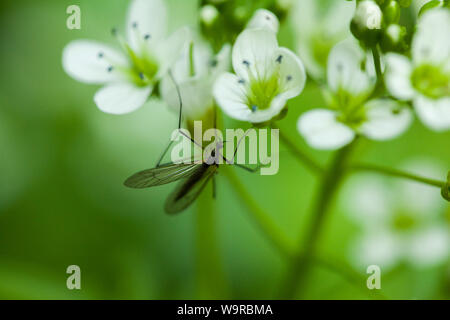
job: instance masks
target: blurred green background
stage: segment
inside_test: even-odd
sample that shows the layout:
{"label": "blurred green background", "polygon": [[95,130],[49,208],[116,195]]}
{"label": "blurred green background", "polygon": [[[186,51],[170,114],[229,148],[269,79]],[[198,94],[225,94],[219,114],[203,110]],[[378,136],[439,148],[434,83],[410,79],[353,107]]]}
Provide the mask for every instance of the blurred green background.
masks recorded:
{"label": "blurred green background", "polygon": [[[114,43],[109,29],[123,26],[128,2],[121,0],[50,1],[2,0],[0,7],[0,158],[0,299],[118,299],[273,298],[288,265],[255,227],[227,180],[219,174],[215,213],[219,250],[209,254],[221,258],[221,270],[203,271],[218,267],[207,259],[199,259],[196,206],[173,218],[163,213],[164,200],[174,186],[170,185],[142,191],[127,189],[121,183],[132,173],[154,165],[177,121],[176,115],[170,113],[162,102],[153,99],[136,112],[121,117],[101,113],[91,100],[97,88],[76,82],[64,73],[61,64],[62,49],[71,39],[88,38]],[[236,171],[251,194],[292,241],[299,238],[301,230],[306,228],[317,179],[281,146],[280,171],[276,176],[262,176]],[[438,134],[425,129],[416,119],[413,127],[398,139],[382,143],[363,141],[355,153],[355,157],[388,166],[397,166],[409,157],[424,156],[436,160],[447,167],[450,162],[450,132]],[[409,299],[448,298],[449,266],[418,270],[401,264],[382,282],[382,296],[392,299]],[[378,294],[366,289],[364,270],[352,270],[362,278],[350,281],[338,273],[315,264],[302,298],[349,299],[379,298]],[[325,260],[343,264],[348,262],[348,245],[359,229],[336,204],[323,231],[318,252]],[[331,153],[315,151],[307,147],[295,129],[297,118],[305,110],[323,105],[318,88],[310,81],[303,94],[291,102],[288,117],[280,123],[281,129],[302,147],[325,164]],[[196,25],[197,1],[171,0],[169,4],[172,29],[185,24]],[[79,4],[82,12],[82,30],[67,30],[66,25],[66,6]],[[73,264],[81,266],[82,291],[66,289],[66,267]],[[291,29],[286,25],[281,33],[280,43],[288,45],[293,42]],[[208,272],[222,276],[214,282],[208,282]]]}

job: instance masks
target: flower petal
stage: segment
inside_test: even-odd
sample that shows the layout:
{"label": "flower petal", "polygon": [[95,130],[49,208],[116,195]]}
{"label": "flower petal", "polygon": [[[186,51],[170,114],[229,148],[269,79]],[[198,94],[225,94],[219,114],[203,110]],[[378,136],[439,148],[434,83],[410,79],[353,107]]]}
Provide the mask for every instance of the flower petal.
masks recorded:
{"label": "flower petal", "polygon": [[130,83],[114,83],[106,86],[99,90],[94,96],[94,100],[100,110],[106,113],[115,114],[125,114],[134,111],[143,105],[151,93],[153,87],[138,87]]}
{"label": "flower petal", "polygon": [[[182,99],[183,107],[183,115],[189,119],[194,120],[198,120],[212,107],[214,102],[212,94],[212,83],[209,77],[202,77],[200,78],[192,78],[178,83],[178,85]],[[170,109],[176,112],[179,112],[180,104],[177,91],[171,77],[165,77],[161,82],[161,96],[167,104]]]}
{"label": "flower petal", "polygon": [[244,89],[239,82],[239,78],[235,75],[230,73],[223,73],[217,80],[214,85],[213,90],[213,94],[215,99],[217,103],[226,114],[232,118],[243,121],[247,121],[251,113],[250,109],[246,103],[246,97]]}
{"label": "flower petal", "polygon": [[413,60],[415,64],[430,63],[433,65],[437,65],[444,64],[448,70],[450,67],[450,39],[449,35],[450,27],[450,10],[442,8],[442,9],[437,8],[426,12],[419,21],[416,33],[413,39],[412,50]]}
{"label": "flower petal", "polygon": [[338,122],[336,119],[336,114],[334,111],[323,109],[316,109],[307,112],[301,115],[297,123],[297,129],[309,145],[315,148],[328,150],[337,149],[346,145],[354,139],[355,135],[354,131],[342,123]]}
{"label": "flower petal", "polygon": [[300,94],[304,88],[306,81],[306,74],[305,69],[302,62],[293,52],[288,49],[284,48],[278,48],[275,52],[275,57],[282,57],[279,61],[280,68],[281,86],[282,94],[284,99],[289,99],[294,97]]}
{"label": "flower petal", "polygon": [[299,55],[304,63],[309,75],[319,80],[325,79],[326,61],[331,48],[339,42],[351,36],[351,34],[348,27],[355,11],[355,3],[352,1],[330,1],[324,9],[317,0],[304,0],[300,1],[295,1],[292,9],[293,15],[293,22],[296,26],[295,30],[297,40],[297,51]]}
{"label": "flower petal", "polygon": [[278,46],[275,33],[266,29],[245,29],[238,37],[234,45],[232,53],[232,62],[234,70],[238,76],[248,81],[248,73],[249,69],[254,75],[264,75],[270,72],[273,65],[274,53]]}
{"label": "flower petal", "polygon": [[351,253],[352,262],[358,267],[364,268],[364,272],[368,265],[377,265],[383,269],[381,270],[388,270],[396,264],[401,256],[401,243],[394,233],[386,232],[372,232],[356,240],[352,248]]}
{"label": "flower petal", "polygon": [[127,33],[127,38],[132,49],[140,53],[141,46],[144,42],[144,37],[148,36],[150,37],[146,41],[150,43],[157,43],[166,36],[168,20],[167,15],[167,9],[163,0],[133,0],[129,7],[126,27]]}
{"label": "flower petal", "polygon": [[128,64],[126,58],[119,52],[106,45],[94,41],[86,40],[77,40],[69,43],[63,50],[63,67],[67,74],[79,81],[87,83],[100,84],[108,82],[123,80],[123,75],[118,72],[109,72],[108,69],[111,65],[118,66],[125,66]]}
{"label": "flower petal", "polygon": [[448,259],[450,251],[450,238],[448,229],[444,226],[436,226],[425,228],[410,238],[410,249],[408,254],[408,258],[412,264],[422,267],[430,266],[445,262]]}
{"label": "flower petal", "polygon": [[433,130],[438,131],[444,131],[450,129],[450,98],[448,97],[442,98],[437,100],[433,100],[420,95],[414,101],[414,106],[420,120],[428,127]]}
{"label": "flower petal", "polygon": [[216,56],[216,60],[217,64],[214,69],[213,72],[214,73],[213,77],[215,78],[221,74],[229,70],[230,69],[230,65],[231,47],[229,44],[225,44]]}
{"label": "flower petal", "polygon": [[191,39],[191,35],[187,27],[182,27],[173,33],[169,38],[165,40],[161,43],[155,48],[158,59],[160,62],[160,67],[156,76],[158,79],[164,76],[177,60],[180,56],[187,45]]}
{"label": "flower petal", "polygon": [[375,140],[386,140],[395,138],[407,130],[412,122],[412,114],[408,108],[400,106],[396,101],[385,99],[371,100],[366,104],[367,112],[367,121],[362,125],[360,129],[363,134],[369,138]]}
{"label": "flower petal", "polygon": [[357,174],[349,178],[345,185],[342,199],[345,211],[351,219],[366,229],[377,232],[386,227],[392,214],[393,202],[392,192],[387,187],[386,181],[382,178],[373,173]]}
{"label": "flower petal", "polygon": [[398,54],[390,53],[386,55],[386,62],[387,66],[386,68],[385,79],[387,88],[391,94],[395,97],[399,99],[405,100],[409,100],[413,98],[415,92],[413,88],[410,80],[411,76],[412,68],[410,61],[405,57]]}
{"label": "flower petal", "polygon": [[266,28],[271,31],[277,33],[279,29],[279,23],[278,19],[276,15],[270,11],[265,9],[257,9],[250,20],[247,25],[246,28]]}
{"label": "flower petal", "polygon": [[[330,1],[328,9],[323,20],[318,20],[325,23],[324,28],[328,34],[336,35],[340,35],[344,40],[344,35],[350,36],[349,26],[354,14],[356,7],[355,2],[351,1]],[[316,3],[316,0],[309,0]]]}
{"label": "flower petal", "polygon": [[[213,55],[212,50],[205,41],[198,40],[194,39],[192,43],[193,61],[195,76],[203,76],[207,74]],[[182,82],[187,80],[191,78],[190,61],[190,45],[185,45],[181,53],[176,62],[172,65],[171,70],[174,77],[178,82]]]}
{"label": "flower petal", "polygon": [[340,88],[354,95],[358,95],[370,91],[374,84],[369,75],[361,70],[360,64],[366,56],[355,41],[350,40],[346,40],[337,44],[331,51],[328,58],[327,69],[328,84],[333,91],[337,92]]}

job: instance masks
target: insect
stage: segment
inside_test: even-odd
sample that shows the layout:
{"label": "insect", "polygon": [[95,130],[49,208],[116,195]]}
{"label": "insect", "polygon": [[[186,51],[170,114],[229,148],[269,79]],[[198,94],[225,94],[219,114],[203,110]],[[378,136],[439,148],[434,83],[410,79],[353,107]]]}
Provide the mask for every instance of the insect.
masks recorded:
{"label": "insect", "polygon": [[[176,163],[160,164],[164,156],[170,148],[172,141],[171,141],[161,156],[156,167],[138,172],[128,178],[123,184],[129,188],[140,189],[163,185],[181,180],[180,182],[166,200],[164,209],[167,214],[175,214],[181,212],[190,206],[198,197],[211,179],[213,182],[213,195],[215,198],[215,180],[214,176],[218,173],[219,163],[219,157],[223,158],[226,163],[231,164],[232,162],[224,157],[220,151],[223,147],[223,142],[218,142],[206,161],[184,164],[186,163]],[[175,85],[179,100],[179,115],[178,128],[179,132],[189,139],[195,144],[201,147],[198,143],[181,131],[182,101],[179,88],[170,71],[169,74]],[[235,165],[251,172],[255,172],[258,168],[253,169],[236,163]],[[240,139],[234,152],[234,157],[240,143],[245,136],[245,134]]]}

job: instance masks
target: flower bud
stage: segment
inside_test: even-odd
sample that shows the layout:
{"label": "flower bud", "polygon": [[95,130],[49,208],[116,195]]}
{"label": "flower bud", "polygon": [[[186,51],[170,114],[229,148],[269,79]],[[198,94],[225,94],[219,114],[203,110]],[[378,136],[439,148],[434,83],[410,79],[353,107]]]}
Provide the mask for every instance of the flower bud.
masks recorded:
{"label": "flower bud", "polygon": [[380,8],[374,1],[370,0],[364,0],[359,3],[356,9],[355,14],[351,22],[350,29],[353,35],[365,45],[368,46],[372,46],[376,45],[379,41],[381,37],[381,30],[383,18],[382,12]]}
{"label": "flower bud", "polygon": [[217,18],[219,14],[217,8],[211,5],[206,5],[201,8],[200,15],[201,21],[207,26],[208,26],[212,25]]}
{"label": "flower bud", "polygon": [[407,44],[405,40],[407,33],[406,27],[395,24],[390,24],[386,29],[383,34],[383,36],[380,45],[383,52],[388,52],[392,51],[399,52],[404,52],[407,48]]}
{"label": "flower bud", "polygon": [[396,23],[399,21],[400,17],[400,6],[398,2],[394,0],[390,0],[384,8],[383,11],[383,17],[385,21],[387,24]]}
{"label": "flower bud", "polygon": [[285,19],[289,11],[290,5],[293,0],[275,0],[253,1],[231,0],[199,0],[200,14],[199,13],[200,30],[203,38],[209,42],[215,52],[219,52],[225,43],[234,43],[239,33],[241,33],[255,12],[261,9],[266,9],[270,11],[279,19],[280,23]]}
{"label": "flower bud", "polygon": [[380,8],[374,1],[368,0],[364,0],[358,4],[353,21],[357,24],[360,29],[369,29],[367,30],[381,29],[381,25],[383,16]]}
{"label": "flower bud", "polygon": [[283,10],[288,11],[290,10],[292,6],[294,1],[292,0],[278,0],[276,1],[276,5],[279,9]]}

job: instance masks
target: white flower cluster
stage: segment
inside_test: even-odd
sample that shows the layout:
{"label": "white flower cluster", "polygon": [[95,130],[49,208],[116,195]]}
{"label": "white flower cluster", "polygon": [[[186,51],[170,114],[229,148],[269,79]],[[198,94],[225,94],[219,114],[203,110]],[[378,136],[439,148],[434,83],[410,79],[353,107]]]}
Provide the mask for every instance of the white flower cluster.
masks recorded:
{"label": "white flower cluster", "polygon": [[401,100],[412,100],[417,114],[425,125],[434,130],[441,131],[450,129],[450,13],[450,9],[435,9],[425,13],[419,21],[412,45],[412,60],[399,54],[389,53],[386,58],[387,63],[386,78],[387,88],[393,96]]}
{"label": "white flower cluster", "polygon": [[[226,44],[216,56],[208,44],[184,28],[167,37],[168,15],[164,0],[133,0],[128,13],[125,39],[115,34],[123,51],[118,51],[106,45],[87,40],[78,40],[71,43],[63,50],[63,66],[67,73],[79,81],[105,85],[95,94],[94,101],[102,111],[114,114],[122,114],[134,111],[144,104],[157,86],[159,94],[172,109],[179,110],[175,84],[169,76],[169,69],[179,88],[185,107],[185,117],[189,119],[202,119],[216,103],[230,117],[262,126],[281,118],[287,109],[287,101],[299,95],[305,86],[306,70],[319,82],[327,75],[325,90],[328,107],[309,110],[302,114],[298,121],[298,130],[310,146],[320,149],[336,149],[344,146],[360,135],[375,140],[391,139],[405,132],[412,122],[413,109],[425,125],[434,130],[441,131],[450,129],[450,9],[438,8],[427,11],[420,19],[412,43],[412,59],[394,52],[380,57],[377,76],[374,68],[375,59],[351,37],[348,28],[350,20],[358,21],[370,29],[380,29],[382,22],[382,11],[372,0],[364,0],[356,5],[347,1],[333,2],[325,13],[319,13],[317,1],[307,0],[299,2],[294,10],[300,43],[299,52],[306,62],[306,69],[298,56],[288,49],[278,45],[277,36],[280,25],[278,19],[272,12],[262,9],[256,11],[232,47]],[[390,95],[379,95],[379,83],[384,83]],[[392,24],[388,33],[394,38],[399,25]],[[324,24],[316,24],[320,15],[327,17]],[[234,73],[228,72],[230,55]],[[202,19],[211,18],[212,13],[207,11]]]}
{"label": "white flower cluster", "polygon": [[[398,181],[392,184],[379,176],[366,174],[358,176],[349,181],[346,188],[347,196],[344,204],[347,214],[364,231],[350,246],[350,260],[354,263],[355,267],[365,269],[369,265],[375,264],[387,271],[402,262],[418,268],[423,268],[445,263],[450,255],[450,225],[445,216],[445,203],[439,200],[439,196],[432,187],[415,182],[405,181]],[[439,178],[445,170],[442,170],[441,166],[428,159],[411,159],[403,166],[407,170],[413,172],[419,172],[428,176]]]}
{"label": "white flower cluster", "polygon": [[[385,68],[385,72],[382,76],[390,96],[372,99],[377,88],[373,57],[367,58],[365,53],[354,40],[347,39],[334,46],[327,58],[327,86],[328,107],[310,110],[303,114],[298,121],[298,130],[308,144],[317,149],[337,149],[351,142],[358,134],[374,140],[385,140],[395,138],[407,130],[412,121],[411,103],[419,119],[432,130],[441,131],[450,129],[450,39],[448,35],[450,31],[450,9],[438,8],[425,13],[420,19],[412,43],[412,62],[405,56],[395,53],[389,53],[381,58],[381,68]],[[356,18],[366,13],[373,13],[365,18],[365,21],[376,21],[372,25],[378,24],[378,15],[372,7],[372,1],[364,1],[357,7],[363,7],[356,10]],[[391,25],[394,30],[397,25]]]}

